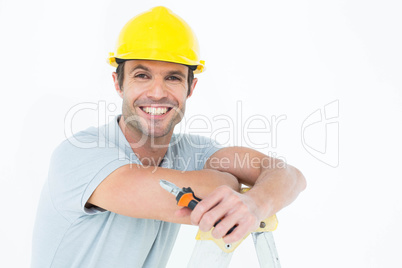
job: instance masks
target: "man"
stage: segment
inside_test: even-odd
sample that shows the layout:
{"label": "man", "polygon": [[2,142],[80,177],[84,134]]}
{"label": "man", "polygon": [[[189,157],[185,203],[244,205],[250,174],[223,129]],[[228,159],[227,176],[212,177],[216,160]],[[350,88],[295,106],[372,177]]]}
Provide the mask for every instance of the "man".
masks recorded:
{"label": "man", "polygon": [[[32,267],[165,267],[179,229],[180,224],[194,224],[204,231],[210,230],[217,221],[222,219],[212,232],[213,236],[229,243],[239,240],[247,233],[256,229],[260,221],[272,215],[293,201],[305,187],[305,178],[296,168],[251,149],[239,147],[223,148],[210,139],[198,136],[173,134],[174,126],[180,122],[185,110],[186,101],[193,93],[198,80],[192,74],[203,72],[204,62],[199,59],[198,42],[190,27],[179,17],[164,7],[157,7],[135,17],[126,24],[120,34],[115,53],[111,53],[108,63],[118,68],[113,75],[115,89],[123,100],[122,114],[108,124],[97,128],[90,128],[77,134],[73,138],[88,146],[77,146],[69,139],[63,142],[53,153],[48,178],[42,193],[34,233]],[[191,187],[202,200],[192,212],[187,208],[179,208],[173,196],[159,186],[160,179],[165,179],[181,187]],[[253,187],[247,194],[238,194],[240,183]],[[236,228],[230,235],[225,234],[236,224]],[[240,161],[245,165],[235,165]]]}

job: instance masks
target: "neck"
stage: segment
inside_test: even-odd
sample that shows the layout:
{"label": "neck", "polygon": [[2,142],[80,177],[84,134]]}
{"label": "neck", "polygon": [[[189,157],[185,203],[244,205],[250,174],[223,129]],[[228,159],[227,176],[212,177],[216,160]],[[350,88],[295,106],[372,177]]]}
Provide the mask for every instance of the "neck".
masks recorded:
{"label": "neck", "polygon": [[119,126],[123,134],[129,143],[133,151],[144,166],[159,166],[161,162],[167,151],[173,132],[173,131],[162,137],[156,138],[150,136],[146,136],[142,133],[137,130],[130,128],[125,122],[122,115],[119,121]]}

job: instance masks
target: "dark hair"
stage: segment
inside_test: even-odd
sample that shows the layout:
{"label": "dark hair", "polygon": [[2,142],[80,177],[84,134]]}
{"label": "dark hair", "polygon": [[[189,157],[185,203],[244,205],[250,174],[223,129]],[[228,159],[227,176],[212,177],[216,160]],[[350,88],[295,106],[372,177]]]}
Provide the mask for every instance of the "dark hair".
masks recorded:
{"label": "dark hair", "polygon": [[[118,66],[116,69],[118,83],[121,90],[123,90],[124,72],[125,60],[121,60],[120,58],[117,62],[117,58],[116,61],[117,63],[118,61]],[[188,88],[187,97],[190,93],[191,87],[194,77],[193,69],[194,71],[196,67],[197,66],[188,66],[188,78],[187,80],[188,84]]]}

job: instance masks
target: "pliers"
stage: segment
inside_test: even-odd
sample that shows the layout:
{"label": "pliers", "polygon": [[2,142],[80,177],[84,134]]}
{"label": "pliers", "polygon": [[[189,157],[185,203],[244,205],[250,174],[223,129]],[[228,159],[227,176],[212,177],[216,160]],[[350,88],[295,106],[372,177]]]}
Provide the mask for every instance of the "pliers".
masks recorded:
{"label": "pliers", "polygon": [[165,180],[160,180],[160,183],[161,187],[176,196],[176,199],[178,206],[189,207],[192,211],[201,200],[200,198],[196,197],[193,191],[190,187],[185,187],[181,189],[174,184]]}
{"label": "pliers", "polygon": [[[182,189],[178,187],[174,184],[168,181],[164,180],[160,180],[160,183],[161,187],[176,196],[176,200],[178,205],[180,206],[187,207],[193,210],[196,206],[202,199],[196,197],[193,191],[190,187],[183,187]],[[236,227],[237,226],[233,226],[226,234],[227,235],[231,233]],[[222,221],[218,220],[214,225],[214,227]]]}

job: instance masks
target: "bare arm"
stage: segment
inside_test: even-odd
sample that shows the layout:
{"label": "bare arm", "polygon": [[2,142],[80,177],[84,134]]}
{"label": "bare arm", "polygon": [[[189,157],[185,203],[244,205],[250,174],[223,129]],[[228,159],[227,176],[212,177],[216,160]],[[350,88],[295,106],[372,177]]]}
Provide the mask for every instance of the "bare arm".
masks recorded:
{"label": "bare arm", "polygon": [[119,168],[109,175],[95,190],[86,204],[94,205],[119,214],[132,217],[154,219],[178,223],[190,223],[189,215],[183,215],[175,213],[179,208],[176,204],[175,197],[160,187],[159,182],[160,179],[168,180],[180,187],[192,187],[198,196],[202,198],[206,196],[219,186],[226,185],[235,190],[238,190],[239,185],[235,177],[226,173],[214,170],[186,171],[181,171],[157,167],[146,167],[139,165],[127,165]]}
{"label": "bare arm", "polygon": [[[261,217],[267,218],[291,203],[296,199],[300,192],[306,188],[306,180],[300,171],[294,167],[278,159],[267,156],[257,151],[243,147],[229,147],[221,150],[212,155],[206,163],[204,167],[230,173],[237,177],[240,183],[254,187],[246,194],[253,198],[257,203],[258,207],[263,210]],[[214,159],[220,159],[220,164],[213,163]]]}
{"label": "bare arm", "polygon": [[218,170],[232,174],[242,183],[254,187],[244,195],[226,189],[222,190],[218,189],[198,204],[191,216],[192,223],[199,225],[201,230],[206,231],[210,230],[215,222],[222,217],[225,217],[214,230],[212,234],[217,238],[223,237],[232,226],[236,224],[239,227],[232,233],[225,237],[225,242],[230,243],[241,239],[247,232],[251,231],[257,227],[260,221],[274,214],[291,203],[296,199],[300,192],[304,190],[306,186],[306,182],[304,177],[300,171],[278,159],[272,158],[252,149],[241,147],[230,147],[219,150],[206,161],[205,168]]}

